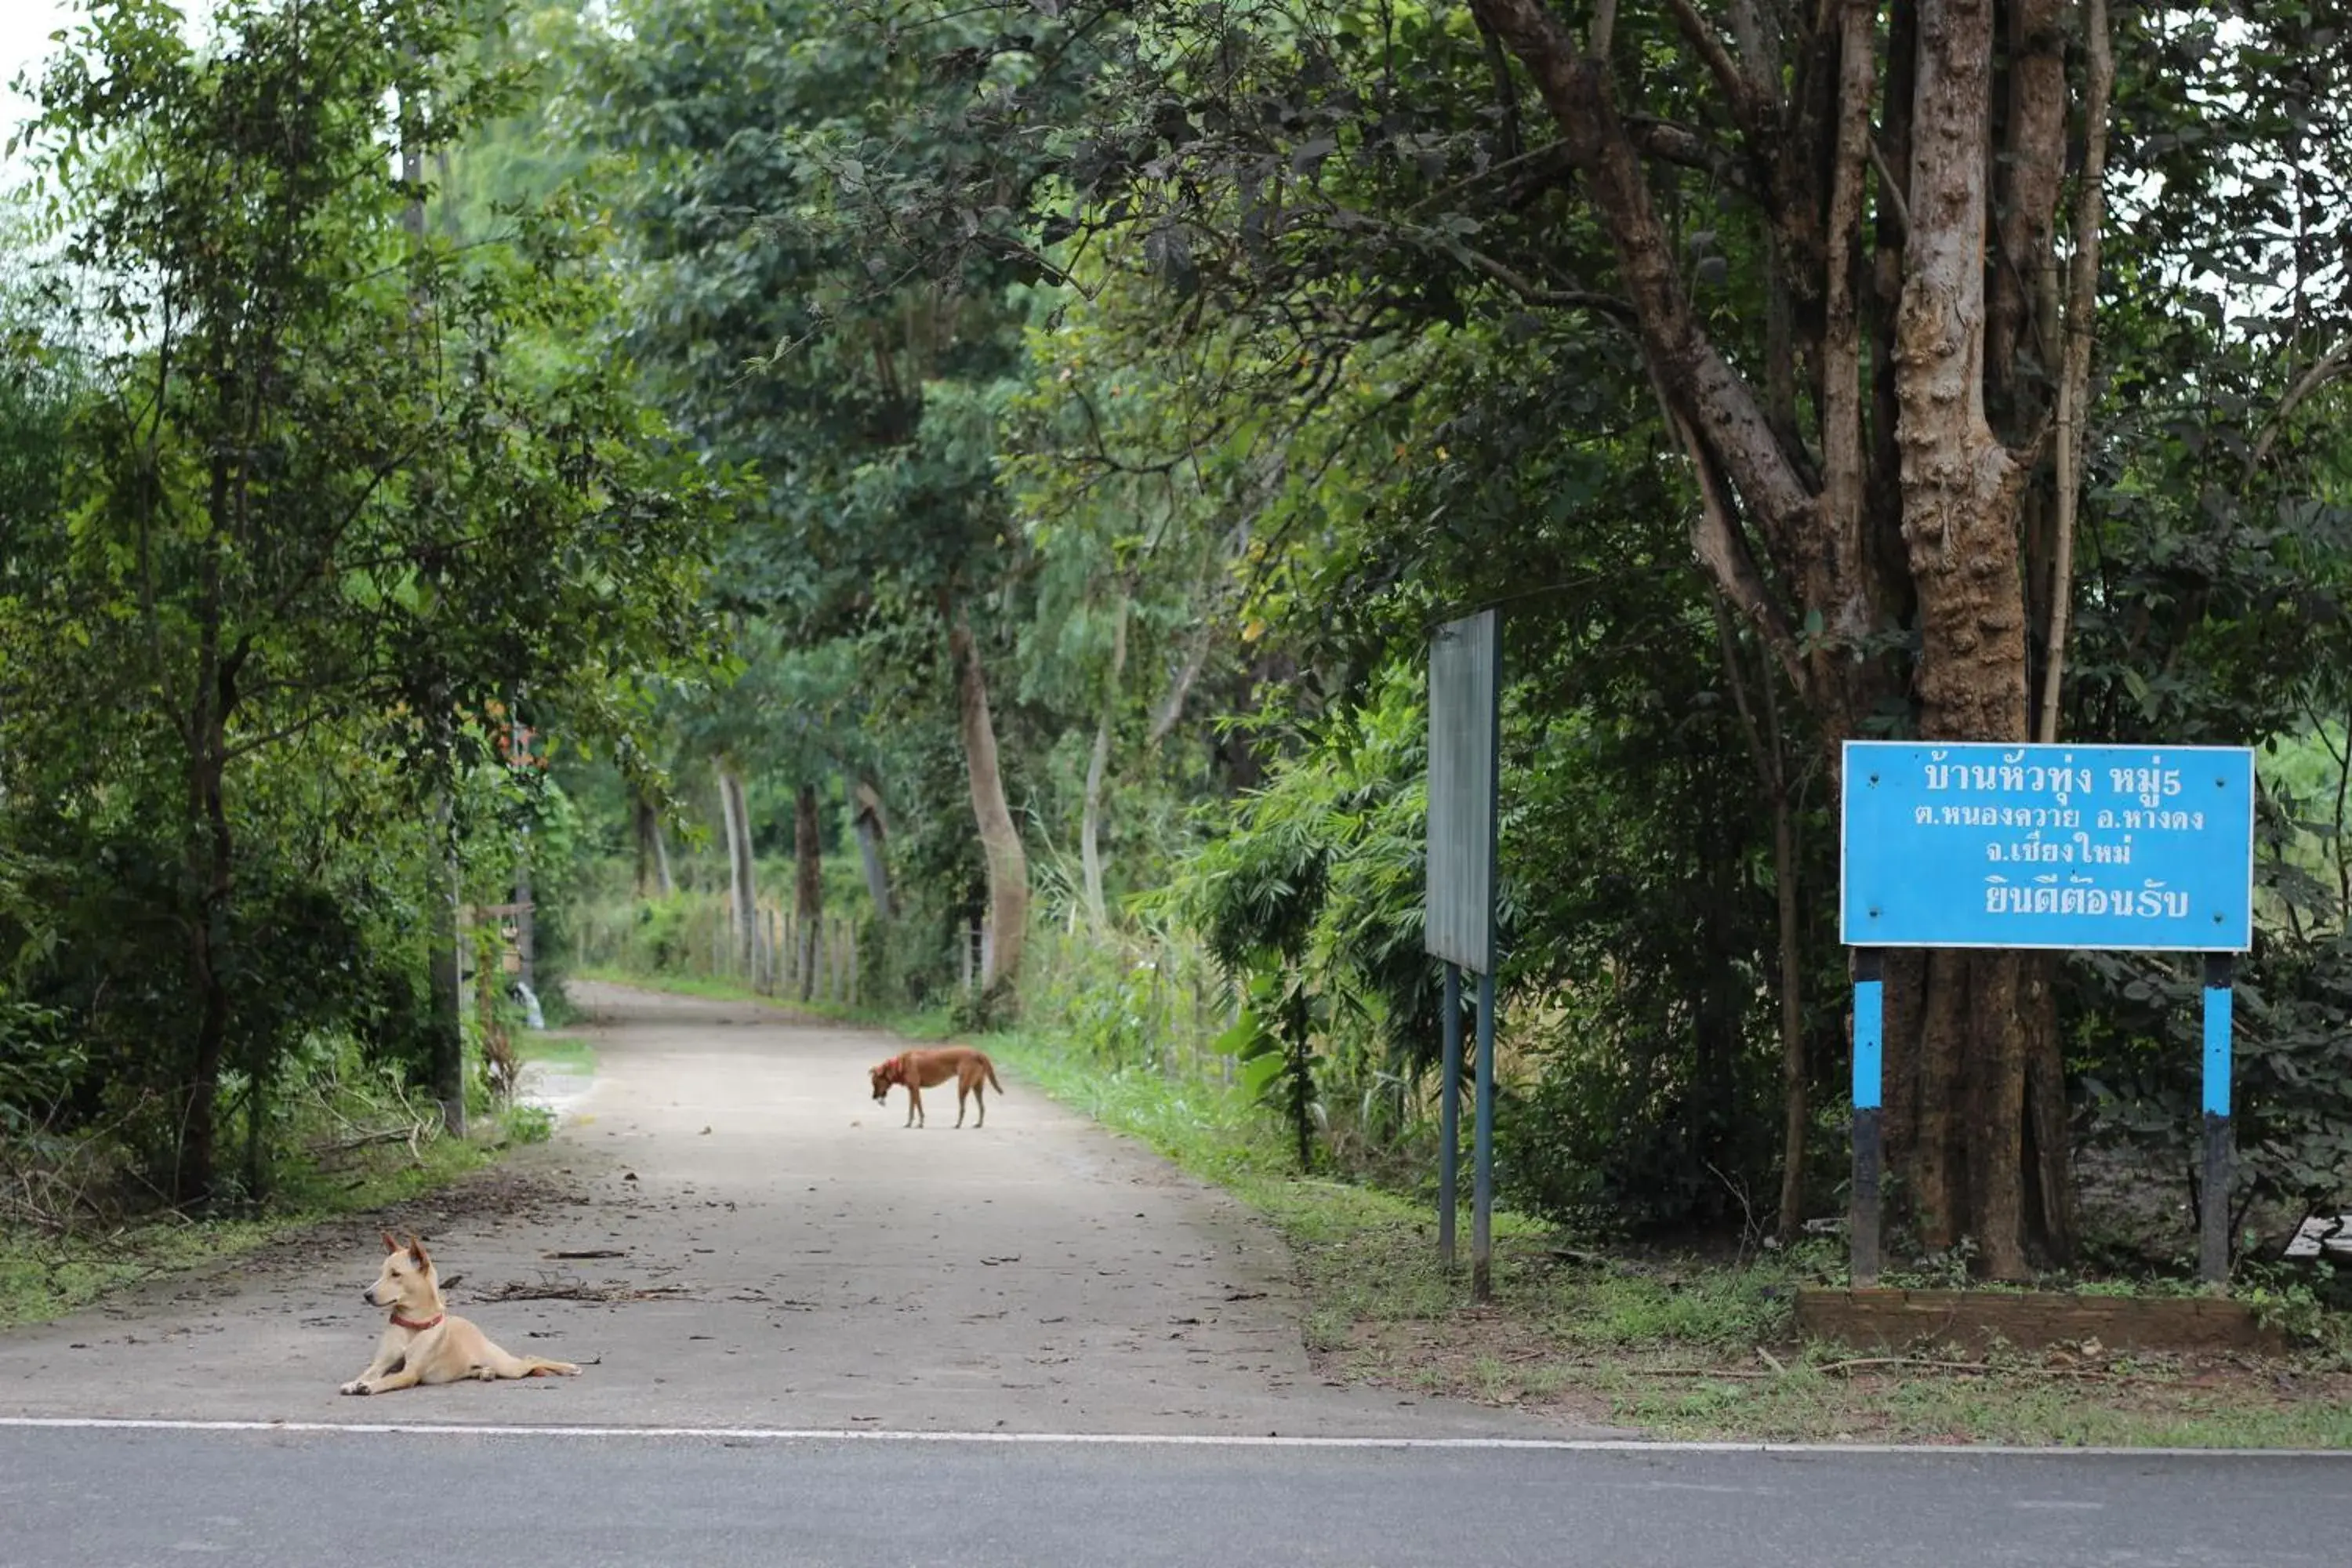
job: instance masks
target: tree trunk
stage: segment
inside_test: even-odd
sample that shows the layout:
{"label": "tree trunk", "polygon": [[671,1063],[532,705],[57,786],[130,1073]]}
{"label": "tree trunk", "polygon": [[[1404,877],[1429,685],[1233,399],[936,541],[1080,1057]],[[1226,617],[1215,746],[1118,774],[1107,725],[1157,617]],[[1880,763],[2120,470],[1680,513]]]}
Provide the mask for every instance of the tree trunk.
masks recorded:
{"label": "tree trunk", "polygon": [[428,985],[431,1011],[428,1030],[431,1090],[442,1110],[445,1126],[454,1134],[463,1136],[467,1126],[464,1088],[462,1003],[457,921],[459,871],[454,849],[450,846],[454,804],[445,784],[436,804],[436,875],[428,904],[430,926],[428,936]]}
{"label": "tree trunk", "polygon": [[822,920],[822,868],[818,795],[814,784],[801,784],[795,801],[794,836],[796,861],[795,915],[800,933],[797,960],[799,997],[803,1003],[813,999],[817,964],[817,940]]}
{"label": "tree trunk", "polygon": [[[531,831],[527,819],[519,829],[513,897],[515,905],[516,945],[519,961],[518,982],[527,994],[537,994],[535,907],[531,879]],[[509,744],[508,765],[517,771],[529,769],[531,732],[519,716],[520,691],[517,710],[509,712]]]}
{"label": "tree trunk", "polygon": [[175,1180],[175,1197],[184,1204],[205,1204],[214,1197],[216,1181],[218,1089],[231,1015],[229,990],[224,972],[230,944],[230,903],[233,893],[234,843],[225,807],[226,731],[215,710],[205,717],[192,783],[202,826],[202,902],[194,924],[193,968],[199,1005],[198,1030]]}
{"label": "tree trunk", "polygon": [[[1701,5],[1676,3],[1665,36],[1737,161],[1769,240],[1758,297],[1790,301],[1787,351],[1813,374],[1818,458],[1772,414],[1785,400],[1786,367],[1735,363],[1692,298],[1674,230],[1661,216],[1659,162],[1616,103],[1624,52],[1581,46],[1544,0],[1472,0],[1473,12],[1517,55],[1559,129],[1559,147],[1614,253],[1614,278],[1674,433],[1689,455],[1703,502],[1692,537],[1700,561],[1786,675],[1821,733],[1833,788],[1841,741],[1908,682],[1922,738],[2016,743],[2026,740],[2029,624],[2018,531],[2028,454],[2047,449],[2040,386],[2061,358],[2051,258],[2070,121],[2063,0],[1836,0],[1774,14],[1796,45],[1782,58],[1735,6],[1728,33]],[[2062,1071],[2046,967],[2008,952],[1888,955],[1885,1130],[1923,1241],[1940,1246],[1973,1237],[1988,1274],[2020,1276],[2033,1245],[2062,1259],[2074,1240]],[[2104,121],[2104,12],[2085,1],[2086,116]],[[2076,209],[2074,281],[2094,279],[2099,211],[2094,189]],[[2080,375],[2091,345],[2069,309],[2064,368]],[[1907,669],[1872,646],[1893,630],[1917,635]],[[2007,76],[1995,79],[1995,32],[2008,19]],[[2058,440],[2075,440],[2080,412],[2069,398]],[[2103,123],[2085,142],[2095,188]],[[1874,188],[1874,255],[1862,250]],[[1873,55],[1884,26],[1884,89]]]}
{"label": "tree trunk", "polygon": [[1089,919],[1098,930],[1108,924],[1103,885],[1103,871],[1099,843],[1104,784],[1116,723],[1121,680],[1126,659],[1130,597],[1122,587],[1115,613],[1112,648],[1085,787],[1081,837],[1081,858],[1086,903]]}
{"label": "tree trunk", "polygon": [[887,861],[887,826],[878,790],[868,781],[858,780],[853,787],[855,819],[866,883],[877,916],[886,921],[894,918],[895,912]]}
{"label": "tree trunk", "polygon": [[727,869],[724,903],[729,930],[731,934],[740,922],[739,891],[741,880],[735,813],[735,797],[723,765],[713,773],[722,815],[721,837],[727,858]]}
{"label": "tree trunk", "polygon": [[980,981],[983,998],[1010,1002],[1017,985],[1025,936],[1029,892],[1025,852],[1004,795],[983,669],[966,611],[956,605],[950,612],[950,645],[959,680],[959,723],[968,766],[971,795],[985,864],[992,938]]}
{"label": "tree trunk", "polygon": [[648,805],[647,813],[654,862],[656,889],[659,897],[668,898],[676,892],[676,885],[670,860],[667,848],[666,835],[658,814]]}
{"label": "tree trunk", "polygon": [[1760,785],[1772,813],[1779,969],[1780,1016],[1783,1094],[1783,1162],[1776,1232],[1784,1243],[1794,1240],[1801,1226],[1809,1114],[1806,1052],[1802,1030],[1801,919],[1798,894],[1796,798],[1775,673],[1769,658],[1761,665],[1760,704],[1750,703],[1730,610],[1719,594],[1715,602],[1718,643],[1727,679]]}
{"label": "tree trunk", "polygon": [[642,900],[647,898],[650,891],[654,856],[653,852],[657,826],[655,810],[650,801],[640,794],[632,798],[632,812],[635,851],[634,886],[635,898]]}
{"label": "tree trunk", "polygon": [[[1810,1121],[1807,1055],[1802,1023],[1802,973],[1795,805],[1784,778],[1773,793],[1774,865],[1777,904],[1784,1155],[1776,1232],[1785,1244],[1795,1240],[1801,1226],[1806,1167],[1805,1154]],[[1777,719],[1774,725],[1774,745],[1780,745]]]}
{"label": "tree trunk", "polygon": [[722,765],[718,773],[729,856],[729,910],[734,931],[739,972],[747,977],[751,976],[757,933],[756,873],[745,793],[741,782],[731,768]]}
{"label": "tree trunk", "polygon": [[[1916,679],[1924,738],[2021,742],[2027,739],[2026,617],[2016,528],[2024,471],[1990,429],[1985,412],[1985,267],[1994,0],[1925,0],[1921,5],[1906,273],[1895,332],[1903,531],[1919,597],[1920,657]],[[1989,952],[1940,953],[1932,961],[1921,1064],[1927,1084],[1913,1190],[1923,1240],[1948,1245],[1961,1227],[1976,1238],[1984,1272],[2001,1280],[2025,1277],[2022,1158],[2026,1067],[2018,956]]]}

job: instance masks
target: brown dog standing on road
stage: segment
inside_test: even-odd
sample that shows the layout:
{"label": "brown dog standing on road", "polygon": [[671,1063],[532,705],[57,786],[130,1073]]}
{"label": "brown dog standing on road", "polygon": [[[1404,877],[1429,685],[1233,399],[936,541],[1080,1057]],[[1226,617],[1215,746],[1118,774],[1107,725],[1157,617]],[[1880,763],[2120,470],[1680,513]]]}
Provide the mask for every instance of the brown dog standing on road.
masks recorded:
{"label": "brown dog standing on road", "polygon": [[387,1232],[382,1237],[387,1252],[378,1279],[362,1296],[370,1305],[391,1310],[391,1317],[373,1360],[359,1377],[341,1386],[341,1394],[366,1395],[422,1384],[435,1385],[469,1379],[487,1381],[549,1374],[577,1375],[581,1368],[570,1363],[514,1356],[489,1342],[482,1331],[466,1319],[447,1314],[433,1263],[418,1237],[412,1237],[404,1247]]}
{"label": "brown dog standing on road", "polygon": [[909,1096],[908,1128],[924,1123],[920,1089],[939,1086],[953,1076],[958,1086],[959,1129],[963,1123],[967,1095],[979,1105],[975,1127],[984,1127],[985,1110],[983,1085],[1003,1092],[988,1056],[967,1046],[942,1048],[908,1050],[870,1069],[873,1098],[877,1104],[885,1103],[891,1085],[903,1084]]}

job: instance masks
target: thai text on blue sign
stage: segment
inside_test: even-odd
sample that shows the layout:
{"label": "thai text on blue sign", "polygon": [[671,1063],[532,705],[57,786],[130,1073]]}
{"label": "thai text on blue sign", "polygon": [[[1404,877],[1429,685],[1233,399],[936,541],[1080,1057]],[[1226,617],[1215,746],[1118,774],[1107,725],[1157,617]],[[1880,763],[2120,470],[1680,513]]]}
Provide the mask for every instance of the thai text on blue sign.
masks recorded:
{"label": "thai text on blue sign", "polygon": [[1849,945],[2243,952],[2251,946],[2254,768],[2250,748],[2093,746],[1847,742],[1844,750],[1841,910],[1843,941]]}

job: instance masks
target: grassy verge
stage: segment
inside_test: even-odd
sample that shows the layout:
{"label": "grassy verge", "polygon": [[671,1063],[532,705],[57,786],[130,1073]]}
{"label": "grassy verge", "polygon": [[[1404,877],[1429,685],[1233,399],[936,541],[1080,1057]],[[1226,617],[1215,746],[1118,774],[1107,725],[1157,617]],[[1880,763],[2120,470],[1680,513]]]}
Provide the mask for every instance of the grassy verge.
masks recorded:
{"label": "grassy verge", "polygon": [[145,1219],[100,1235],[74,1233],[56,1237],[0,1228],[0,1328],[54,1320],[129,1286],[246,1254],[310,1225],[411,1199],[471,1174],[496,1158],[493,1144],[444,1138],[422,1145],[413,1159],[404,1148],[370,1152],[360,1162],[289,1172],[262,1211],[251,1216],[200,1220],[171,1215]]}
{"label": "grassy verge", "polygon": [[[310,1151],[276,1166],[270,1197],[254,1213],[228,1218],[194,1219],[175,1214],[152,1215],[97,1232],[83,1229],[59,1234],[0,1226],[0,1328],[56,1319],[142,1281],[237,1258],[315,1224],[401,1204],[448,1186],[491,1165],[511,1145],[543,1141],[552,1131],[551,1118],[540,1107],[520,1103],[477,1121],[470,1138],[405,1136],[415,1110],[403,1101],[394,1113],[385,1099],[364,1087],[328,1084],[299,1110],[296,1140]],[[596,1055],[588,1041],[560,1033],[519,1032],[513,1037],[517,1057],[567,1075],[593,1075]]]}
{"label": "grassy verge", "polygon": [[1191,1172],[1224,1185],[1269,1217],[1293,1246],[1307,1292],[1307,1343],[1328,1373],[1397,1389],[1535,1409],[1685,1438],[2212,1447],[2352,1447],[2352,1379],[2342,1353],[2315,1350],[2284,1358],[2120,1356],[2081,1348],[2035,1356],[1937,1351],[1895,1361],[1797,1341],[1792,1320],[1796,1288],[1831,1278],[1837,1261],[1828,1244],[1742,1259],[1564,1246],[1542,1223],[1507,1212],[1496,1215],[1496,1291],[1492,1303],[1473,1305],[1463,1271],[1437,1265],[1434,1218],[1424,1204],[1388,1192],[1295,1174],[1267,1118],[1217,1084],[1176,1083],[1142,1070],[1108,1071],[1073,1058],[1051,1039],[1022,1034],[990,1037],[987,1047],[1024,1078],[1108,1125],[1145,1140]]}
{"label": "grassy verge", "polygon": [[[2278,1358],[2124,1356],[2084,1347],[2037,1355],[1935,1351],[1893,1359],[1798,1342],[1792,1323],[1796,1288],[1838,1276],[1835,1244],[1730,1258],[1567,1244],[1541,1222],[1506,1211],[1496,1215],[1496,1300],[1474,1305],[1464,1271],[1436,1264],[1433,1216],[1423,1203],[1388,1191],[1297,1174],[1271,1120],[1223,1085],[1104,1066],[1043,1029],[989,1034],[983,1044],[1007,1071],[1105,1125],[1144,1141],[1190,1172],[1228,1188],[1278,1226],[1297,1256],[1307,1300],[1306,1342],[1326,1374],[1413,1394],[1463,1398],[1695,1439],[2209,1447],[2352,1447],[2352,1363],[2339,1348]],[[910,1039],[942,1039],[955,1033],[944,1012],[879,1020]],[[752,1001],[741,988],[613,974],[612,980]],[[1458,1224],[1466,1257],[1467,1215]]]}

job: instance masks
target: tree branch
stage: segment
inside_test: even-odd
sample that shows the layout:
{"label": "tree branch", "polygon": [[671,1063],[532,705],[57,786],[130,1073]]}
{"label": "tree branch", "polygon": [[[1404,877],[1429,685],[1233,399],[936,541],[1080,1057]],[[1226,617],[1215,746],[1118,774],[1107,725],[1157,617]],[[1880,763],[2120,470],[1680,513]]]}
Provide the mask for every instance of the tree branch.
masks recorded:
{"label": "tree branch", "polygon": [[[2041,698],[2032,737],[2044,743],[2055,742],[2070,618],[2074,536],[2081,483],[2081,468],[2102,230],[2108,110],[2115,76],[2106,0],[2084,0],[2087,62],[2084,103],[2086,145],[2076,204],[2056,410],[2055,536],[2051,604]],[[2265,450],[2275,422],[2259,441],[2249,473]],[[2284,401],[2277,417],[2284,418],[2294,404]],[[2341,360],[2343,347],[2328,357]]]}
{"label": "tree branch", "polygon": [[1753,134],[1761,128],[1763,107],[1749,76],[1732,57],[1712,22],[1699,11],[1694,0],[1666,0],[1681,31],[1696,49],[1730,102],[1735,118],[1744,131]]}
{"label": "tree branch", "polygon": [[1834,558],[1818,561],[1805,592],[1807,601],[1826,610],[1832,605],[1839,634],[1857,638],[1869,630],[1864,602],[1867,479],[1862,370],[1862,321],[1857,289],[1856,255],[1862,241],[1864,186],[1872,143],[1869,118],[1876,86],[1874,11],[1870,0],[1841,0],[1829,212],[1825,227],[1826,286],[1819,363],[1819,398],[1824,473],[1823,498],[1837,544]]}
{"label": "tree branch", "polygon": [[1611,52],[1617,8],[1617,0],[1596,0],[1588,37],[1587,54],[1595,60],[1606,60]]}
{"label": "tree branch", "polygon": [[1753,389],[1696,321],[1675,263],[1675,250],[1654,210],[1638,152],[1615,110],[1604,67],[1581,58],[1555,13],[1540,0],[1471,0],[1526,64],[1562,132],[1562,142],[1583,177],[1590,199],[1609,232],[1645,355],[1672,409],[1693,423],[1746,505],[1768,531],[1788,539],[1811,521],[1815,499],[1788,452],[1782,448]]}
{"label": "tree branch", "polygon": [[1625,121],[1627,133],[1635,147],[1643,153],[1668,163],[1702,172],[1743,193],[1752,194],[1752,185],[1745,171],[1732,153],[1706,139],[1701,132],[1675,122],[1640,116],[1628,116]]}
{"label": "tree branch", "polygon": [[[2304,401],[2352,367],[2352,339],[2336,344],[2311,364],[2292,382],[2252,445],[2244,467],[2245,477],[2251,479],[2263,466],[2291,416]],[[2093,5],[2100,5],[2103,0],[2090,0]]]}
{"label": "tree branch", "polygon": [[[1511,77],[1508,58],[1498,35],[1481,18],[1474,18],[1478,24],[1500,121],[1499,128],[1504,159],[1516,159],[1522,152],[1523,142],[1518,115],[1517,89]],[[1603,0],[1604,4],[1613,5],[1613,0]]]}
{"label": "tree branch", "polygon": [[1711,575],[1722,594],[1758,630],[1762,641],[1800,693],[1810,697],[1813,690],[1795,632],[1765,580],[1741,531],[1734,503],[1715,458],[1688,421],[1669,410],[1669,418],[1692,462],[1701,502],[1689,531],[1694,552]]}
{"label": "tree branch", "polygon": [[1899,237],[1907,237],[1910,230],[1910,216],[1902,183],[1897,179],[1883,147],[1874,135],[1870,138],[1869,148],[1871,162],[1880,179],[1881,203],[1887,210],[1899,232]]}
{"label": "tree branch", "polygon": [[1507,288],[1527,303],[1552,308],[1590,310],[1631,325],[1635,318],[1632,306],[1621,298],[1593,291],[1555,289],[1526,277],[1506,264],[1449,238],[1427,235],[1460,264]]}

